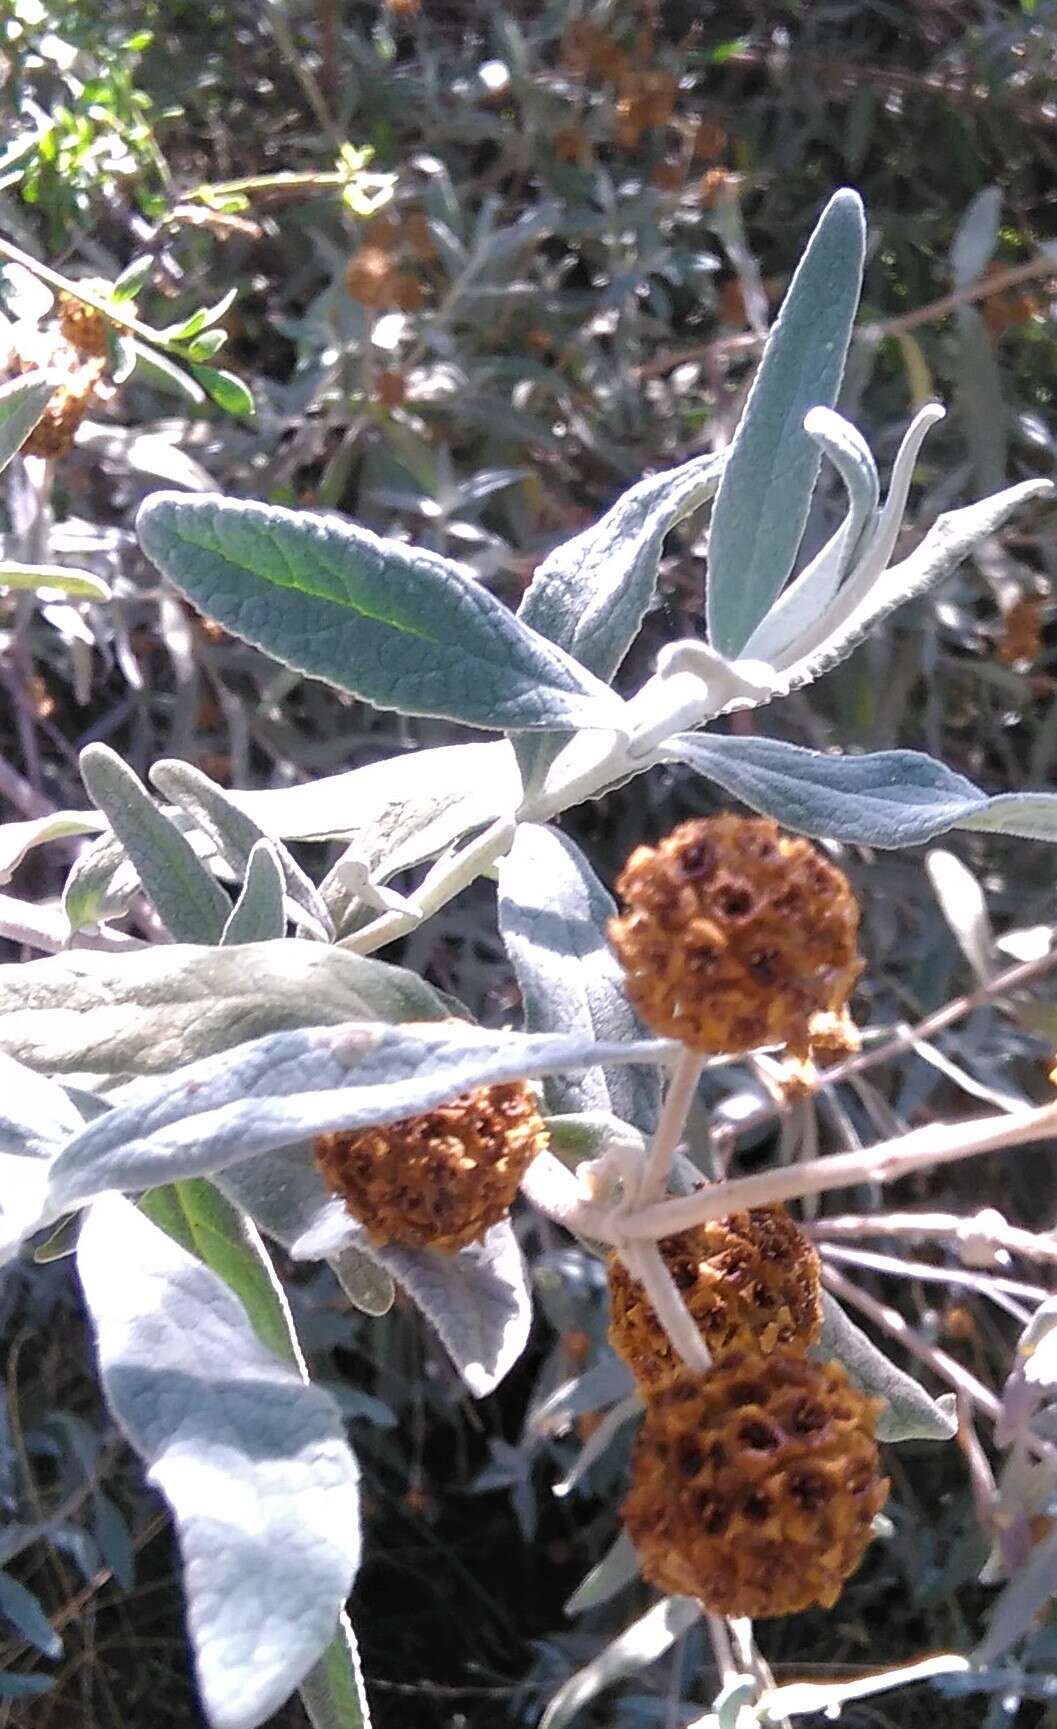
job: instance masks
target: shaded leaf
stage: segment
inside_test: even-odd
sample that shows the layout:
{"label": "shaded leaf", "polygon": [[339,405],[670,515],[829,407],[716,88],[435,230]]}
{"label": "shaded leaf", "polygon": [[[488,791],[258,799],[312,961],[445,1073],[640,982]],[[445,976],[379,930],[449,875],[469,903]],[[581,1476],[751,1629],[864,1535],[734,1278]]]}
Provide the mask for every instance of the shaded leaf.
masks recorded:
{"label": "shaded leaf", "polygon": [[103,1386],[111,1411],[173,1510],[183,1561],[189,1630],[206,1715],[215,1729],[252,1729],[276,1711],[329,1646],[359,1561],[358,1479],[339,1412],[327,1394],[306,1383],[259,1342],[239,1301],[218,1276],[190,1256],[126,1201],[112,1197],[95,1204],[82,1229],[77,1261],[97,1340]]}
{"label": "shaded leaf", "polygon": [[54,839],[97,833],[106,827],[106,820],[99,813],[89,810],[83,812],[62,810],[42,817],[0,825],[0,883],[6,883],[29,851]]}
{"label": "shaded leaf", "polygon": [[322,678],[379,706],[491,728],[619,726],[620,700],[573,661],[515,619],[505,606],[449,559],[378,537],[341,519],[213,497],[158,492],[142,505],[136,524],[144,550],[203,612],[265,651],[307,675]]}
{"label": "shaded leaf", "polygon": [[878,1419],[876,1432],[879,1439],[892,1442],[908,1440],[950,1440],[957,1431],[957,1420],[950,1410],[930,1397],[914,1379],[895,1365],[848,1316],[829,1292],[823,1292],[823,1327],[818,1341],[810,1347],[809,1355],[822,1363],[836,1357],[843,1365],[851,1379],[864,1393],[885,1399],[887,1408]]}
{"label": "shaded leaf", "polygon": [[41,372],[28,374],[0,386],[0,472],[7,466],[41,418],[59,382],[55,375]]}
{"label": "shaded leaf", "polygon": [[6,1572],[0,1571],[0,1615],[10,1623],[23,1638],[46,1656],[57,1658],[63,1654],[62,1640],[53,1628],[38,1598]]}
{"label": "shaded leaf", "polygon": [[[499,926],[520,987],[527,1032],[574,1032],[596,1040],[617,1041],[643,1037],[643,1029],[627,998],[622,970],[607,939],[607,923],[617,907],[575,844],[551,826],[520,824],[512,846],[499,865]],[[658,1070],[620,1066],[610,1070],[590,1069],[549,1079],[544,1092],[553,1114],[606,1112],[630,1122],[647,1135],[655,1124],[660,1102],[661,1083]]]}
{"label": "shaded leaf", "polygon": [[679,1596],[664,1598],[638,1619],[594,1659],[567,1680],[551,1700],[540,1721],[539,1729],[562,1729],[599,1693],[616,1682],[647,1667],[668,1651],[672,1645],[705,1612],[695,1599]]}
{"label": "shaded leaf", "polygon": [[997,184],[984,188],[973,197],[959,221],[950,249],[949,264],[954,287],[962,288],[975,281],[991,260],[998,240],[1001,219],[1002,189]]}
{"label": "shaded leaf", "polygon": [[973,306],[958,308],[956,323],[958,335],[957,399],[971,458],[974,486],[982,492],[993,493],[1005,484],[1007,465],[1007,410],[1003,399],[1002,380],[993,341],[981,315]]}

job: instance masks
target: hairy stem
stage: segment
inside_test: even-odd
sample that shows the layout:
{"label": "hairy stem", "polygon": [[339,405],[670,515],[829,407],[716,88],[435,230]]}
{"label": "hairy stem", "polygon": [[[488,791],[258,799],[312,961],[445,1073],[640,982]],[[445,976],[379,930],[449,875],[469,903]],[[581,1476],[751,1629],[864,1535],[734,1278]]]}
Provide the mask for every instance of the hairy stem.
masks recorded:
{"label": "hairy stem", "polygon": [[661,1112],[654,1135],[643,1161],[635,1199],[640,1207],[665,1195],[673,1159],[695,1097],[705,1058],[698,1052],[684,1048],[669,1079]]}

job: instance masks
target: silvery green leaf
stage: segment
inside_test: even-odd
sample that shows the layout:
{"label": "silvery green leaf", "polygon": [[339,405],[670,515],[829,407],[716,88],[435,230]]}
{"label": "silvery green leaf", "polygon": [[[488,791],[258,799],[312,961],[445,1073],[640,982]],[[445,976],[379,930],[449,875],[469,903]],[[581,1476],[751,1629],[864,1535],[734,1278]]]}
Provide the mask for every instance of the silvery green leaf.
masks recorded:
{"label": "silvery green leaf", "polygon": [[611,1406],[628,1398],[635,1391],[635,1382],[628,1365],[607,1346],[583,1373],[572,1377],[557,1388],[531,1414],[529,1421],[530,1432],[540,1437],[561,1434],[570,1428],[577,1417]]}
{"label": "silvery green leaf", "polygon": [[637,1673],[665,1654],[676,1640],[705,1613],[697,1599],[681,1596],[663,1598],[606,1647],[599,1655],[569,1678],[555,1693],[541,1719],[539,1729],[563,1729],[602,1690],[629,1675]]}
{"label": "silvery green leaf", "polygon": [[527,1341],[532,1317],[532,1306],[522,1256],[508,1219],[491,1227],[482,1240],[448,1256],[429,1249],[402,1248],[395,1245],[370,1249],[370,1253],[395,1278],[434,1328],[472,1396],[482,1399],[495,1389],[520,1357]]}
{"label": "silvery green leaf", "polygon": [[1040,1613],[1057,1593],[1057,1527],[1052,1527],[1036,1545],[1018,1573],[1003,1589],[992,1608],[985,1636],[972,1654],[973,1662],[978,1665],[992,1665],[1034,1626]]}
{"label": "silvery green leaf", "polygon": [[248,872],[252,850],[265,839],[275,842],[275,850],[294,920],[328,939],[334,935],[333,925],[317,889],[286,848],[264,829],[228,794],[190,763],[168,758],[155,764],[150,771],[151,782],[163,797],[180,807],[211,840],[218,851],[239,878]]}
{"label": "silvery green leaf", "polygon": [[41,418],[59,382],[58,377],[49,373],[39,372],[26,375],[0,386],[0,472],[7,466]]}
{"label": "silvery green leaf", "polygon": [[471,829],[487,824],[504,811],[513,812],[520,799],[520,781],[513,752],[507,741],[484,743],[472,742],[406,752],[339,774],[289,787],[228,793],[228,798],[273,838],[294,839],[346,838],[373,874],[389,875],[436,855]]}
{"label": "silvery green leaf", "polygon": [[609,1601],[640,1575],[638,1555],[624,1527],[605,1554],[590,1570],[564,1605],[564,1613],[568,1616],[576,1616]]}
{"label": "silvery green leaf", "polygon": [[105,818],[93,811],[56,811],[46,816],[0,825],[0,884],[6,883],[29,851],[54,839],[97,833],[106,827]]}
{"label": "silvery green leaf", "polygon": [[102,603],[110,600],[111,592],[107,583],[89,571],[66,566],[48,565],[30,565],[0,561],[0,588],[24,591],[51,591],[73,599],[85,599]]}
{"label": "silvery green leaf", "polygon": [[985,984],[1000,963],[988,912],[986,895],[977,877],[964,862],[951,852],[937,848],[928,853],[925,861],[927,874],[945,920],[980,984]]}
{"label": "silvery green leaf", "polygon": [[34,1157],[46,1156],[81,1126],[81,1115],[64,1090],[57,1082],[0,1053],[0,1153]]}
{"label": "silvery green leaf", "polygon": [[70,869],[63,890],[63,909],[73,933],[90,924],[99,924],[124,916],[140,886],[138,873],[114,834],[107,830],[83,850]]}
{"label": "silvery green leaf", "polygon": [[451,1005],[413,972],[299,938],[223,950],[193,945],[159,945],[129,953],[70,951],[30,962],[0,966],[0,1048],[30,1066],[52,1072],[121,1075],[165,1073],[204,1056],[283,1029],[337,1025],[353,1020],[434,1020],[451,1015]]}
{"label": "silvery green leaf", "polygon": [[[851,569],[843,584],[838,604],[842,615],[863,601],[886,570],[896,545],[904,517],[916,463],[922,445],[931,427],[944,418],[944,410],[938,403],[927,403],[914,416],[901,441],[893,464],[887,496],[874,524],[856,550]],[[772,649],[771,662],[776,668],[790,665],[817,647],[829,633],[830,606],[810,616],[805,608],[796,622],[796,628],[779,649]]]}
{"label": "silvery green leaf", "polygon": [[0,1265],[10,1257],[29,1234],[35,1231],[44,1210],[50,1165],[60,1146],[81,1127],[82,1116],[57,1083],[28,1069],[4,1055],[0,1060]]}
{"label": "silvery green leaf", "polygon": [[81,774],[90,797],[105,816],[134,865],[144,890],[175,941],[217,943],[231,907],[227,895],[208,869],[200,862],[186,838],[155,804],[133,771],[107,745],[96,743],[85,747],[80,756]]}
{"label": "silvery green leaf", "polygon": [[78,1248],[79,1271],[97,1340],[103,1388],[112,1413],[173,1510],[182,1556],[189,1629],[205,1714],[214,1729],[253,1729],[276,1711],[328,1648],[359,1561],[358,1477],[333,1400],[260,1343],[239,1300],[218,1276],[187,1253],[121,1197],[113,1196],[95,1204],[83,1226]]}
{"label": "silvery green leaf", "polygon": [[1049,497],[1054,489],[1047,480],[1025,481],[1000,493],[939,517],[917,548],[906,559],[884,571],[864,589],[854,570],[810,636],[810,647],[799,637],[782,656],[782,688],[789,692],[812,682],[848,656],[894,608],[931,590],[1028,501]]}
{"label": "silvery green leaf", "polygon": [[763,736],[706,734],[679,734],[666,745],[664,755],[687,764],[757,812],[773,817],[785,826],[811,836],[887,848],[921,844],[951,829],[986,830],[1057,841],[1057,793],[986,795],[970,781],[923,753],[901,750],[854,756],[815,751]]}
{"label": "silvery green leaf", "polygon": [[110,1095],[115,1107],[73,1137],[50,1169],[48,1203],[55,1216],[107,1190],[140,1190],[162,1183],[222,1171],[249,1158],[330,1131],[359,1129],[419,1114],[473,1087],[521,1078],[537,1078],[570,1067],[613,1061],[648,1062],[670,1054],[672,1046],[659,1041],[615,1045],[597,1044],[579,1035],[555,1036],[492,1032],[459,1022],[393,1028],[374,1021],[272,1034],[190,1065],[165,1078],[134,1081]]}
{"label": "silvery green leaf", "polygon": [[326,680],[381,707],[496,729],[620,727],[620,700],[568,656],[514,618],[507,608],[457,565],[433,553],[387,541],[340,519],[216,497],[160,493],[147,498],[136,519],[141,543],[158,567],[207,615],[300,672]]}
{"label": "silvery green leaf", "polygon": [[699,457],[675,469],[641,480],[624,493],[599,521],[549,554],[537,569],[518,610],[518,619],[567,651],[600,678],[609,681],[620,666],[653,599],[663,541],[672,528],[713,495],[725,460],[722,454]]}
{"label": "silvery green leaf", "polygon": [[843,1364],[851,1380],[864,1392],[885,1399],[886,1407],[878,1419],[876,1432],[879,1439],[892,1442],[908,1440],[950,1440],[957,1431],[957,1422],[946,1403],[933,1400],[914,1379],[895,1365],[848,1316],[829,1292],[823,1292],[823,1325],[819,1340],[810,1347],[809,1355],[822,1362],[835,1358]]}
{"label": "silvery green leaf", "polygon": [[848,512],[838,529],[796,579],[786,587],[744,645],[743,658],[770,662],[824,611],[836,593],[875,522],[879,497],[879,478],[871,452],[856,428],[832,410],[816,407],[805,418],[805,430],[820,446],[840,473],[848,494]]}
{"label": "silvery green leaf", "polygon": [[[499,864],[499,925],[521,992],[527,1032],[565,1031],[608,1042],[641,1038],[643,1029],[627,998],[622,971],[608,942],[607,923],[616,906],[576,845],[554,828],[526,823],[518,826],[512,847]],[[609,1112],[649,1134],[655,1124],[660,1102],[660,1074],[654,1069],[620,1066],[612,1070],[591,1069],[553,1077],[544,1088],[552,1113]]]}
{"label": "silvery green leaf", "polygon": [[973,197],[959,221],[950,250],[949,265],[954,287],[960,289],[975,281],[991,260],[999,235],[1003,190],[996,184],[983,189]]}
{"label": "silvery green leaf", "polygon": [[221,947],[234,947],[282,938],[285,930],[284,872],[274,843],[262,838],[253,847],[247,862],[245,879],[237,900],[224,926],[220,940]]}
{"label": "silvery green leaf", "polygon": [[708,635],[712,646],[730,659],[738,656],[786,583],[801,541],[820,464],[820,450],[804,429],[804,418],[814,406],[833,407],[838,395],[860,291],[866,226],[857,194],[844,188],[832,197],[806,247],[767,343],[719,485],[709,536]]}
{"label": "silvery green leaf", "polygon": [[994,493],[1006,483],[1008,415],[1003,395],[1002,379],[993,341],[981,314],[975,307],[965,306],[958,309],[956,316],[958,340],[957,371],[957,402],[970,454],[974,487],[984,493]]}

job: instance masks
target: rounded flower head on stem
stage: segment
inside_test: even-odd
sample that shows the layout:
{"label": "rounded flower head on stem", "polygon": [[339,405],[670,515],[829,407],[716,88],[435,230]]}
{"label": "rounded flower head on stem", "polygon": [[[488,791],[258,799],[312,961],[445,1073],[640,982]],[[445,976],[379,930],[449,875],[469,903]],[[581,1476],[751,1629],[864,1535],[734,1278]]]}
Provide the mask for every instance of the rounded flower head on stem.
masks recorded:
{"label": "rounded flower head on stem", "polygon": [[[779,1350],[804,1353],[820,1332],[822,1319],[819,1256],[784,1207],[780,1205],[732,1214],[662,1240],[657,1244],[671,1277],[713,1360],[719,1363],[733,1352],[766,1355]],[[681,1361],[641,1286],[615,1254],[609,1265],[611,1308],[610,1342],[627,1363],[644,1391],[650,1393],[682,1369]]]}
{"label": "rounded flower head on stem", "polygon": [[793,1055],[807,1054],[811,1016],[843,1008],[862,966],[857,953],[858,905],[846,878],[807,839],[783,835],[772,820],[727,814],[683,823],[655,847],[639,846],[631,855],[615,885],[628,910],[610,921],[609,934],[625,972],[629,997],[649,1028],[702,1053],[742,1053],[763,1045],[784,1043]]}
{"label": "rounded flower head on stem", "polygon": [[680,1371],[650,1398],[633,1453],[631,1490],[623,1506],[623,1520],[637,1549],[644,1575],[664,1592],[697,1596],[707,1611],[728,1616],[771,1617],[835,1603],[846,1579],[855,1571],[870,1539],[873,1519],[885,1503],[889,1486],[880,1471],[874,1428],[881,1403],[855,1389],[838,1363],[820,1364],[786,1351],[767,1357],[733,1356],[706,1377]]}
{"label": "rounded flower head on stem", "polygon": [[319,1135],[314,1142],[315,1161],[329,1187],[344,1198],[348,1211],[364,1224],[372,1241],[453,1252],[479,1239],[509,1211],[524,1172],[548,1141],[533,1090],[521,1081],[479,1087],[418,1116],[373,1128]]}

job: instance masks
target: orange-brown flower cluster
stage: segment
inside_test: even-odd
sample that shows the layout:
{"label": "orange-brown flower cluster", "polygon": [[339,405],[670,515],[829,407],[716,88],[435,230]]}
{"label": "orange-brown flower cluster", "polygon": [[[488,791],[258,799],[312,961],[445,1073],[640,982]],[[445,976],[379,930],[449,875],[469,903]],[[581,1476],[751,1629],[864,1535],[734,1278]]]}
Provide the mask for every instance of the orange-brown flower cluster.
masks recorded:
{"label": "orange-brown flower cluster", "polygon": [[654,1030],[704,1053],[742,1053],[762,1045],[784,1043],[795,1056],[807,1053],[811,1016],[823,1011],[837,1012],[845,1005],[862,965],[857,955],[858,905],[846,878],[807,839],[782,835],[773,820],[728,814],[685,822],[657,846],[635,848],[616,883],[628,911],[610,921],[609,933],[626,974],[628,995],[645,1022]]}
{"label": "orange-brown flower cluster", "polygon": [[881,1402],[859,1393],[836,1362],[822,1365],[790,1352],[775,1351],[766,1359],[733,1356],[704,1377],[683,1370],[650,1397],[634,1451],[631,1488],[622,1513],[647,1578],[663,1591],[696,1596],[710,1612],[732,1616],[770,1617],[834,1603],[870,1541],[872,1521],[886,1501],[888,1484],[881,1474],[873,1429]]}
{"label": "orange-brown flower cluster", "polygon": [[107,355],[107,324],[102,314],[70,294],[63,292],[58,296],[57,310],[59,329],[66,342],[84,359],[105,359]]}
{"label": "orange-brown flower cluster", "polygon": [[42,417],[21,446],[23,454],[53,459],[66,454],[72,446],[77,429],[83,421],[100,386],[105,368],[105,359],[100,357],[84,359],[53,323],[42,330],[28,324],[16,324],[10,334],[6,369],[9,376],[17,377],[45,369],[57,376],[57,384]]}
{"label": "orange-brown flower cluster", "polygon": [[427,262],[436,256],[436,248],[427,218],[421,210],[400,215],[384,210],[371,220],[366,241],[351,256],[346,266],[344,280],[349,296],[366,307],[377,310],[396,309],[406,312],[417,312],[424,303],[424,285],[415,274],[401,267],[401,254],[409,254],[418,262]]}
{"label": "orange-brown flower cluster", "polygon": [[1002,665],[1029,667],[1038,659],[1042,649],[1042,631],[1046,608],[1044,600],[1039,595],[1021,594],[1004,614],[1002,635],[998,645],[998,659]]}
{"label": "orange-brown flower cluster", "polygon": [[315,1161],[329,1187],[344,1198],[348,1211],[364,1224],[373,1242],[435,1248],[450,1253],[479,1239],[508,1212],[528,1165],[548,1144],[533,1092],[524,1081],[482,1086],[418,1116],[374,1128],[320,1135],[314,1142]]}
{"label": "orange-brown flower cluster", "polygon": [[[822,1317],[818,1254],[782,1205],[729,1215],[669,1237],[658,1244],[663,1260],[714,1361],[722,1361],[732,1353],[769,1355],[777,1351],[804,1352],[820,1332]],[[638,1281],[633,1279],[618,1256],[612,1258],[609,1270],[611,1305],[610,1341],[629,1366],[647,1397],[684,1367]]]}

